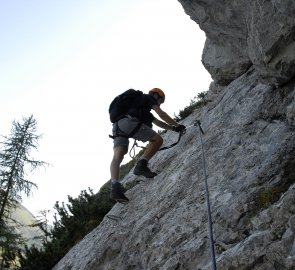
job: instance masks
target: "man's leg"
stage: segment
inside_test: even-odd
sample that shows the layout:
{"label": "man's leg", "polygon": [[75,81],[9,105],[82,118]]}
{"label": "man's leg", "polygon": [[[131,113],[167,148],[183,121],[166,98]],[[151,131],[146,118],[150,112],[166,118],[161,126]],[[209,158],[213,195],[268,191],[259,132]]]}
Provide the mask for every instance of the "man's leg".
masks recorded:
{"label": "man's leg", "polygon": [[119,173],[120,165],[126,153],[126,146],[121,146],[119,145],[114,148],[113,158],[111,162],[110,168],[111,176],[111,187],[110,198],[118,202],[122,203],[126,203],[130,200],[124,195],[124,189],[120,183],[119,180]]}
{"label": "man's leg", "polygon": [[162,137],[158,134],[157,133],[149,140],[150,142],[145,150],[144,155],[143,153],[142,159],[140,159],[134,169],[134,174],[137,175],[142,175],[148,178],[152,178],[156,176],[157,174],[154,172],[150,171],[150,170],[147,165],[148,165],[148,162],[160,148],[163,142],[163,141]]}
{"label": "man's leg", "polygon": [[114,148],[113,158],[112,159],[110,167],[111,177],[112,180],[118,180],[119,178],[119,173],[120,165],[123,160],[124,156],[126,153],[126,147],[124,146],[118,146]]}
{"label": "man's leg", "polygon": [[150,142],[147,146],[147,147],[144,152],[143,157],[145,159],[148,161],[152,158],[159,149],[163,143],[163,138],[157,133],[151,138]]}

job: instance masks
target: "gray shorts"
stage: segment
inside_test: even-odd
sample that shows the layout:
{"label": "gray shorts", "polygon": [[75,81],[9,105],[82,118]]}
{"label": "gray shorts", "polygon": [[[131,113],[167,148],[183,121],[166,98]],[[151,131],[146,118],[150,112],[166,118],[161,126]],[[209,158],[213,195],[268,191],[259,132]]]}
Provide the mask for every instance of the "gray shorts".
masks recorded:
{"label": "gray shorts", "polygon": [[[114,138],[114,148],[118,146],[124,146],[126,147],[126,151],[128,150],[129,142],[129,138],[127,137],[122,137],[117,135],[129,136],[130,133],[136,128],[139,123],[138,119],[130,117],[126,117],[113,124],[113,126],[112,133],[113,131],[113,136],[119,136]],[[141,124],[139,130],[131,137],[139,141],[146,142],[148,141],[157,134],[153,129],[145,124]]]}

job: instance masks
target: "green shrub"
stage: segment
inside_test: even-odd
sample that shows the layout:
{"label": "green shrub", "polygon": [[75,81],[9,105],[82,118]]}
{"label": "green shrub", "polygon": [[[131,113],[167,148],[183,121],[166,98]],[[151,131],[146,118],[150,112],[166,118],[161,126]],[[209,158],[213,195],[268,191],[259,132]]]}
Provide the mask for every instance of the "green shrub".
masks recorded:
{"label": "green shrub", "polygon": [[207,93],[207,92],[203,91],[205,92],[200,92],[199,94],[190,101],[190,105],[185,107],[183,110],[180,110],[178,116],[174,115],[174,120],[178,122],[179,121],[184,119],[188,116],[195,110],[204,106],[207,102],[205,101],[205,97]]}

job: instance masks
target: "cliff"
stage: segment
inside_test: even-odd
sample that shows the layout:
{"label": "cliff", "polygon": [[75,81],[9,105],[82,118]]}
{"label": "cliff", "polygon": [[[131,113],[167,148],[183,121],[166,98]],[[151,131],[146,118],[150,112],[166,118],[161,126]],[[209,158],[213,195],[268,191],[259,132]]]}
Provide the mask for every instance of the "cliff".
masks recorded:
{"label": "cliff", "polygon": [[270,84],[279,85],[290,80],[294,76],[295,70],[295,61],[294,57],[295,51],[295,31],[294,24],[295,4],[293,0],[210,0],[206,1],[196,0],[179,0],[183,6],[186,12],[200,27],[206,34],[207,39],[203,52],[203,63],[206,68],[211,74],[213,79],[218,83],[224,85],[235,79],[246,71],[250,66],[254,66],[256,71],[264,82]]}
{"label": "cliff", "polygon": [[[205,133],[203,137],[211,205],[217,265],[218,270],[229,270],[295,269],[295,133],[295,81],[294,77],[295,43],[294,1],[265,0],[233,1],[226,0],[190,1],[180,0],[186,13],[206,32],[207,38],[203,54],[203,63],[214,79],[206,99],[208,103],[181,122],[190,127],[177,146],[158,153],[151,162],[151,167],[159,173],[157,177],[147,180],[129,173],[122,182],[133,186],[126,194],[132,201],[127,205],[116,204],[100,225],[69,251],[67,255],[55,266],[53,270],[83,270],[140,269],[144,270],[211,269],[210,249],[201,146],[198,127],[192,126],[195,120],[200,120]],[[164,141],[167,145],[177,140],[177,134],[168,131],[164,136]]]}

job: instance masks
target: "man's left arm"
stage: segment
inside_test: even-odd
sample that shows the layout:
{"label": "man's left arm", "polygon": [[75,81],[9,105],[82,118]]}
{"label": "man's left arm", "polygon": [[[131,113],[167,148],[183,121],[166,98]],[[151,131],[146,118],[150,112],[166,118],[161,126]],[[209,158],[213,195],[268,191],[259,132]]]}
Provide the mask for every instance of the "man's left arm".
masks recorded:
{"label": "man's left arm", "polygon": [[174,120],[165,112],[161,109],[159,105],[155,105],[152,107],[155,112],[159,115],[161,119],[165,121],[165,123],[155,118],[153,122],[154,123],[158,126],[165,129],[170,130],[172,130],[178,132],[182,132],[186,129],[184,125],[181,125],[179,124]]}
{"label": "man's left arm", "polygon": [[169,125],[166,123],[156,118],[154,118],[153,123],[159,127],[166,130],[173,130],[173,126]]}
{"label": "man's left arm", "polygon": [[178,126],[179,124],[174,120],[165,112],[161,109],[159,105],[155,105],[151,108],[159,115],[159,117],[169,125],[172,126]]}

